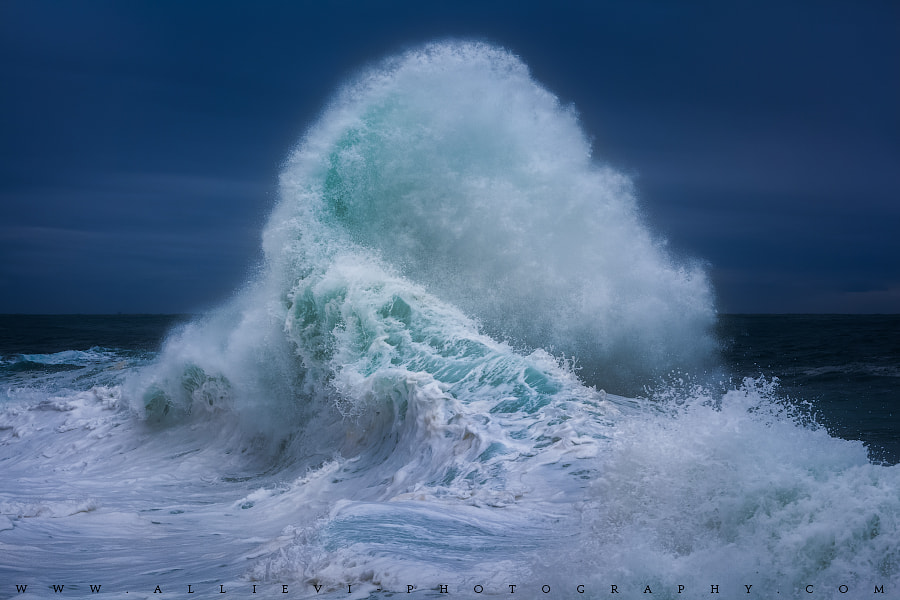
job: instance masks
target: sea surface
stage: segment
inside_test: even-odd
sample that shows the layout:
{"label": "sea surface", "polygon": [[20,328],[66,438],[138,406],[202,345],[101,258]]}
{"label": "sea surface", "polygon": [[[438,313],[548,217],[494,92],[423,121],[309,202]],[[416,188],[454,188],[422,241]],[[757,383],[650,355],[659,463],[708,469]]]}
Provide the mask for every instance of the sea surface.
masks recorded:
{"label": "sea surface", "polygon": [[[864,442],[872,461],[892,465],[900,463],[900,315],[760,314],[718,314],[715,331],[719,343],[722,371],[728,384],[758,377],[774,383],[778,398],[795,406],[836,437]],[[111,371],[113,383],[123,379],[115,373],[129,366],[153,363],[170,331],[200,317],[196,315],[0,315],[0,381],[6,402],[10,399],[10,390],[31,388],[53,390],[65,386],[92,385],[98,374]],[[645,385],[644,398],[658,390],[652,380]]]}
{"label": "sea surface", "polygon": [[631,181],[595,158],[575,112],[534,81],[518,57],[488,44],[445,42],[414,49],[361,71],[338,92],[283,165],[280,197],[262,233],[264,259],[253,277],[219,307],[199,316],[118,315],[0,316],[0,598],[173,597],[411,598],[486,597],[551,598],[652,597],[843,598],[900,594],[900,427],[897,420],[900,316],[719,315],[704,264],[670,255],[662,238],[646,228]]}
{"label": "sea surface", "polygon": [[900,315],[719,315],[716,329],[722,344],[722,358],[729,372],[738,378],[763,377],[777,380],[779,395],[800,406],[805,406],[817,423],[827,428],[831,434],[845,439],[865,442],[873,461],[894,465],[900,462],[900,323]]}

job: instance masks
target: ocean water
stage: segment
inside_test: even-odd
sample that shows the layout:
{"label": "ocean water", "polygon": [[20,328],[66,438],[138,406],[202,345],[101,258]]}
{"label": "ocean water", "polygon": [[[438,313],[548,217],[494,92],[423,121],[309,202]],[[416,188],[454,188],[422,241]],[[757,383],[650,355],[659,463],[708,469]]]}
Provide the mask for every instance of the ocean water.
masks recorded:
{"label": "ocean water", "polygon": [[265,259],[256,275],[218,309],[197,317],[123,316],[2,317],[0,326],[0,597],[214,597],[381,598],[481,597],[560,598],[720,596],[846,598],[900,592],[900,474],[895,400],[898,388],[898,317],[719,316],[703,264],[676,259],[642,221],[629,180],[593,158],[576,114],[530,78],[526,65],[502,49],[474,43],[439,43],[410,51],[362,71],[338,93],[283,165],[280,198],[262,234]]}

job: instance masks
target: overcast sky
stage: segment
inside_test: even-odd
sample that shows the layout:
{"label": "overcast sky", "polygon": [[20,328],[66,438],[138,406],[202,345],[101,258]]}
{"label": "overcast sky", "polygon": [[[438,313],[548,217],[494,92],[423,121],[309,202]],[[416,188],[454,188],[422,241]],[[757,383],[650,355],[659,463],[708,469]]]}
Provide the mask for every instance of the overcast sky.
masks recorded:
{"label": "overcast sky", "polygon": [[721,312],[900,312],[900,3],[891,1],[509,2],[241,2],[1,0],[0,17],[0,312],[199,312],[223,300],[246,279],[259,259],[260,231],[276,198],[279,166],[341,82],[367,63],[437,38],[480,39],[503,46],[520,56],[540,83],[577,109],[597,159],[633,176],[645,218],[677,254],[707,261]]}

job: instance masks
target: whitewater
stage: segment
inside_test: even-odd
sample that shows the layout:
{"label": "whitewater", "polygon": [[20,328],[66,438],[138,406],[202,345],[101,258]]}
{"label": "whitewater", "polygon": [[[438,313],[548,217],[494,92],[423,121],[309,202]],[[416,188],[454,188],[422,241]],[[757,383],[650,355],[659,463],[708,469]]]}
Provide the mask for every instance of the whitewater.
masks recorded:
{"label": "whitewater", "polygon": [[684,594],[837,598],[900,591],[900,468],[871,463],[864,444],[832,437],[765,378],[731,382],[717,357],[714,297],[702,263],[675,257],[642,220],[631,179],[595,159],[576,113],[535,81],[519,57],[484,43],[443,42],[411,50],[358,72],[334,97],[282,166],[279,199],[262,234],[264,259],[255,275],[221,307],[171,331],[159,353],[129,353],[105,348],[22,357],[37,374],[7,380],[0,401],[0,597],[92,597],[92,584],[126,598],[255,593],[297,598],[470,597],[516,594],[521,598],[626,597],[684,598]]}

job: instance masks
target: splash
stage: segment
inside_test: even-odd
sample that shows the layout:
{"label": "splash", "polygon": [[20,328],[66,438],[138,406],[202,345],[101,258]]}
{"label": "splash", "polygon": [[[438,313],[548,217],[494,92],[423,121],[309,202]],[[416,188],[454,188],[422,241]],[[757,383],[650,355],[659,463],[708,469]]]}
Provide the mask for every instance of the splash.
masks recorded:
{"label": "splash", "polygon": [[[574,112],[533,81],[523,63],[504,50],[476,43],[442,43],[409,52],[368,70],[339,93],[284,165],[280,199],[263,233],[265,258],[259,275],[222,308],[172,334],[155,365],[133,373],[121,390],[147,427],[191,459],[191,493],[225,498],[227,520],[213,508],[183,507],[202,523],[235,523],[234,537],[246,547],[246,529],[270,532],[240,576],[257,581],[297,581],[334,591],[350,581],[366,591],[451,579],[457,587],[497,578],[558,586],[581,577],[594,595],[610,583],[670,590],[684,583],[697,590],[712,583],[797,596],[808,582],[823,586],[896,584],[899,579],[896,487],[900,471],[868,464],[862,445],[831,438],[812,421],[785,410],[766,382],[748,382],[724,394],[670,387],[653,400],[635,400],[604,391],[634,391],[673,368],[697,373],[712,357],[712,295],[702,267],[673,259],[642,223],[629,179],[593,161]],[[251,473],[226,479],[235,489],[206,483],[202,469],[220,470],[221,456]],[[141,446],[147,464],[168,465],[172,457]]]}
{"label": "splash", "polygon": [[543,348],[558,355],[575,356],[583,368],[582,377],[603,388],[634,392],[633,381],[676,368],[693,368],[711,356],[712,297],[705,274],[697,265],[676,263],[642,223],[629,179],[594,162],[574,112],[533,81],[524,65],[508,52],[481,44],[435,44],[384,63],[344,89],[290,158],[282,175],[282,199],[265,232],[265,254],[278,270],[281,288],[293,286],[303,269],[314,268],[350,246],[364,249],[431,294],[461,309],[487,332],[520,348]]}

